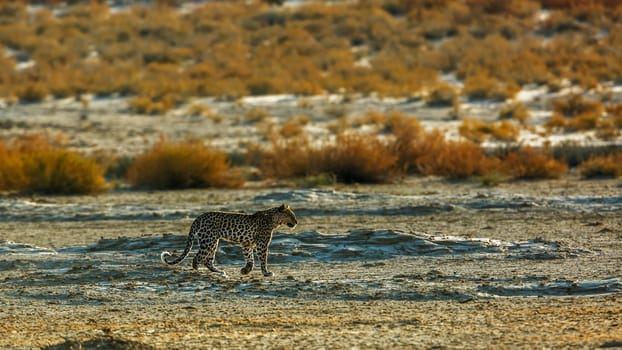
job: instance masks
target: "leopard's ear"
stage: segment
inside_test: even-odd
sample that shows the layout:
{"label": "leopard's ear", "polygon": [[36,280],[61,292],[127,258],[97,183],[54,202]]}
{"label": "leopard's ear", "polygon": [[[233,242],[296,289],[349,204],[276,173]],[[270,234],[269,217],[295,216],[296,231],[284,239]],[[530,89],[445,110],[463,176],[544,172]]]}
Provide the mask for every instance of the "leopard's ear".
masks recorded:
{"label": "leopard's ear", "polygon": [[282,204],[279,208],[280,211],[285,211],[287,207],[285,204]]}

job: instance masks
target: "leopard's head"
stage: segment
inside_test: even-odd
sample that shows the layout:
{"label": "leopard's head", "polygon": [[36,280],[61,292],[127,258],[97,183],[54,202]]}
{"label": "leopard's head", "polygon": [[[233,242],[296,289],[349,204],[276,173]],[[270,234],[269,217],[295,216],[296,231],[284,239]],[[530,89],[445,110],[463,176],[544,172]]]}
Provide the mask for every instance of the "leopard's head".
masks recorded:
{"label": "leopard's head", "polygon": [[276,223],[280,225],[286,225],[291,228],[293,228],[298,224],[297,219],[295,214],[291,208],[287,205],[283,204],[279,207],[274,209],[275,215]]}

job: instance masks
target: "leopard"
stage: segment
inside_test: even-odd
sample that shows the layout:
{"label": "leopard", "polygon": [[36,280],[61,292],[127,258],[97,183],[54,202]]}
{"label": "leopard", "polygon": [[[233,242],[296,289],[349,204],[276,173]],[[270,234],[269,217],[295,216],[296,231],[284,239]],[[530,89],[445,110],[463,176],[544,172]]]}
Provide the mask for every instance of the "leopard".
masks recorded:
{"label": "leopard", "polygon": [[243,275],[247,275],[253,270],[256,251],[261,267],[261,271],[266,278],[275,275],[268,268],[268,261],[269,245],[272,239],[273,232],[282,224],[294,229],[298,223],[296,215],[289,205],[283,204],[281,206],[258,211],[252,214],[245,213],[218,211],[205,212],[194,219],[189,232],[185,248],[181,255],[173,260],[167,259],[174,256],[168,251],[163,251],[160,256],[162,262],[168,265],[176,265],[183,261],[189,254],[196,239],[199,243],[199,250],[194,257],[192,263],[192,268],[197,271],[201,263],[212,272],[226,277],[226,273],[214,265],[215,257],[220,239],[240,244],[245,261],[245,266],[239,271]]}

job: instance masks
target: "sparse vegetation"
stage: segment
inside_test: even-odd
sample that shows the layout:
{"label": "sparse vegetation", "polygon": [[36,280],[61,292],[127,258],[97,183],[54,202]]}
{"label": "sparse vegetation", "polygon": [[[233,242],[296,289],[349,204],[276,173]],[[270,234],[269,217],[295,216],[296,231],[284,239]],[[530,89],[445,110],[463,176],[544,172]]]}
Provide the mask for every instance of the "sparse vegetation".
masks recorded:
{"label": "sparse vegetation", "polygon": [[[437,4],[387,0],[360,2],[305,2],[299,6],[276,9],[263,1],[205,2],[192,11],[177,11],[183,1],[156,1],[151,5],[130,6],[126,11],[112,11],[107,3],[96,1],[72,1],[61,11],[53,11],[59,1],[36,1],[49,6],[30,11],[27,7],[30,1],[4,2],[0,5],[0,44],[9,49],[9,56],[1,59],[0,96],[16,98],[21,102],[37,102],[49,97],[68,97],[87,92],[100,96],[115,94],[134,97],[128,103],[138,113],[163,113],[192,96],[212,96],[233,99],[247,95],[287,93],[306,95],[330,93],[409,97],[424,90],[430,91],[427,101],[430,105],[449,105],[456,99],[450,88],[438,80],[438,72],[453,73],[465,83],[462,95],[472,99],[506,100],[526,84],[544,84],[566,80],[591,89],[604,81],[622,81],[620,12],[622,3],[610,0],[578,1],[554,1],[546,0],[441,2]],[[539,9],[549,9],[551,14],[544,19],[537,16]],[[594,33],[607,33],[594,41]]]}

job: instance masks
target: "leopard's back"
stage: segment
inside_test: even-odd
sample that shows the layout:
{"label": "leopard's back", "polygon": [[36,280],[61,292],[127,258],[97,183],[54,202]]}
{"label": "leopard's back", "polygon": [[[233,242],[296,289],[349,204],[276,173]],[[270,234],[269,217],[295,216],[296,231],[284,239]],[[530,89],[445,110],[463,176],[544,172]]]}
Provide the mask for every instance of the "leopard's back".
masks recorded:
{"label": "leopard's back", "polygon": [[200,242],[207,239],[224,239],[230,241],[242,243],[253,243],[256,238],[259,227],[255,216],[251,214],[231,212],[216,211],[214,212],[206,212],[195,219],[190,230],[193,234]]}

